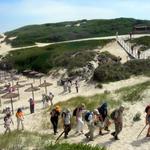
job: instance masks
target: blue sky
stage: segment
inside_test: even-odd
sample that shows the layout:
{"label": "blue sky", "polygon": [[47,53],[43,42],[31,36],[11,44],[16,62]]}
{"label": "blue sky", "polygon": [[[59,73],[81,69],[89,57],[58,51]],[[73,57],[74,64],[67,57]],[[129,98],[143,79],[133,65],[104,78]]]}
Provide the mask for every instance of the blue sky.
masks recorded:
{"label": "blue sky", "polygon": [[26,25],[33,24],[38,24],[54,22],[66,21],[82,19],[105,19],[123,17],[129,17],[141,19],[146,19],[150,20],[150,0],[0,0],[0,32],[4,32],[10,30]]}

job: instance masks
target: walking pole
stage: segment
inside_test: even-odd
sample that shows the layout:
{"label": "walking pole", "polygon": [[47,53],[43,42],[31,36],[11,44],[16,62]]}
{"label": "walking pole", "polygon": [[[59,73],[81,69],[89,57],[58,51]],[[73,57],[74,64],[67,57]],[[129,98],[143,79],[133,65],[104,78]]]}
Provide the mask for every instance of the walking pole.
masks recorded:
{"label": "walking pole", "polygon": [[146,124],[140,133],[137,137],[137,140],[141,134],[145,129],[147,126],[147,124]]}
{"label": "walking pole", "polygon": [[64,133],[66,131],[64,130],[58,137],[55,142],[56,144],[57,142]]}

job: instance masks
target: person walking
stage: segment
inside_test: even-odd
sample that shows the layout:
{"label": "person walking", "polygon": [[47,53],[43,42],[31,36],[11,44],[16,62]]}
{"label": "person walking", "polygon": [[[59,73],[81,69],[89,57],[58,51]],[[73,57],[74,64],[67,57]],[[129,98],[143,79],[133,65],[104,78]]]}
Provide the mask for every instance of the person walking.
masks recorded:
{"label": "person walking", "polygon": [[4,117],[4,127],[6,128],[5,133],[5,135],[8,131],[10,133],[11,132],[11,128],[10,127],[12,123],[14,125],[13,121],[11,117],[11,114],[10,113],[8,114]]}
{"label": "person walking", "polygon": [[77,92],[78,94],[79,90],[79,84],[77,79],[75,82],[76,93]]}
{"label": "person walking", "polygon": [[72,114],[70,110],[70,109],[67,108],[66,111],[65,110],[62,114],[62,118],[64,123],[64,137],[65,139],[68,138],[68,135],[71,130],[71,120]]}
{"label": "person walking", "polygon": [[104,131],[105,130],[109,132],[110,131],[109,128],[110,122],[108,118],[108,112],[107,107],[107,103],[106,102],[102,104],[98,109],[99,113],[100,113],[101,117],[100,119],[103,124],[103,128],[100,127],[99,131],[99,135],[103,135],[102,130],[104,127]]}
{"label": "person walking", "polygon": [[115,132],[111,133],[112,137],[113,135],[115,140],[119,140],[118,136],[121,131],[122,131],[123,125],[123,116],[124,108],[122,105],[120,108],[113,111],[110,116],[111,116],[112,120],[114,121],[115,127]]}
{"label": "person walking", "polygon": [[76,119],[77,123],[76,134],[78,133],[79,134],[83,134],[83,128],[84,124],[83,117],[82,118],[84,111],[85,113],[85,104],[83,103],[78,107],[76,109]]}
{"label": "person walking", "polygon": [[61,107],[57,106],[50,112],[51,118],[50,119],[53,126],[54,134],[55,136],[58,132],[57,131],[58,126],[58,122],[60,114],[60,108]]}
{"label": "person walking", "polygon": [[50,93],[49,91],[49,99],[51,104],[51,108],[53,105],[53,100],[54,96],[51,91]]}
{"label": "person walking", "polygon": [[90,141],[94,141],[94,133],[95,129],[99,122],[99,113],[97,109],[96,108],[93,112],[89,112],[87,111],[85,115],[85,120],[87,124],[88,128],[89,131],[85,134],[86,138]]}
{"label": "person walking", "polygon": [[148,125],[149,126],[148,129],[146,137],[150,137],[150,109],[150,105],[148,105],[145,110],[146,114],[146,125]]}
{"label": "person walking", "polygon": [[72,87],[71,81],[67,81],[68,92],[71,93],[71,85]]}
{"label": "person walking", "polygon": [[31,114],[34,113],[35,104],[35,100],[34,102],[33,98],[30,98],[29,100],[30,108],[30,112]]}
{"label": "person walking", "polygon": [[24,125],[23,120],[24,122],[24,114],[21,109],[22,108],[18,108],[16,115],[17,121],[17,129],[18,131],[20,127],[20,123],[22,126],[22,130],[24,130]]}

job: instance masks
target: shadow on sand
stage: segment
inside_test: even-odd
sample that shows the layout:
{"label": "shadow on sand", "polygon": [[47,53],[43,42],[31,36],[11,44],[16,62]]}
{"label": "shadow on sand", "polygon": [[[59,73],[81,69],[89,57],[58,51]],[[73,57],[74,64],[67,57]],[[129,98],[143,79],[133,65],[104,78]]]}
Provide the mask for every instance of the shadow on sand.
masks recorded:
{"label": "shadow on sand", "polygon": [[150,138],[146,137],[143,138],[138,140],[138,139],[132,142],[131,145],[135,147],[139,147],[141,145],[145,143],[150,142]]}

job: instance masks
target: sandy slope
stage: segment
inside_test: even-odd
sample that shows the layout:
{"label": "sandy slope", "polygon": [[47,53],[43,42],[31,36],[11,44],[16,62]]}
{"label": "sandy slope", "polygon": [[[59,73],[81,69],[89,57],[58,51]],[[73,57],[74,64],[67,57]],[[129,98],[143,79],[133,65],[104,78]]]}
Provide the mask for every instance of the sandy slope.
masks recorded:
{"label": "sandy slope", "polygon": [[[137,123],[133,124],[132,123],[132,118],[137,111],[139,111],[144,115],[143,111],[145,106],[149,101],[150,91],[146,91],[144,99],[142,102],[134,103],[136,104],[129,106],[130,105],[126,104],[126,108],[129,108],[129,110],[125,112],[125,123],[124,125],[125,127],[123,131],[120,136],[121,140],[117,142],[112,141],[111,137],[110,135],[106,135],[103,137],[96,136],[96,138],[94,142],[90,142],[90,144],[98,144],[103,146],[107,146],[110,150],[130,150],[134,149],[139,150],[149,150],[150,144],[147,139],[143,138],[144,136],[143,134],[137,143],[136,138],[137,135],[144,125],[144,119]],[[63,90],[62,87],[57,86],[57,79],[53,79],[50,77],[46,78],[47,81],[53,83],[53,86],[49,87],[48,86],[48,91],[52,91],[55,95],[54,102],[63,101],[69,99],[69,98],[81,95],[84,96],[88,96],[93,95],[99,93],[103,93],[105,89],[106,90],[110,90],[111,92],[122,87],[133,85],[144,82],[150,79],[150,78],[141,76],[139,77],[133,77],[129,79],[121,81],[105,84],[103,89],[95,89],[95,85],[88,85],[87,87],[87,84],[83,82],[80,83],[80,90],[79,94],[76,94],[75,89],[75,88],[71,89],[74,91],[70,94],[66,93],[67,94],[61,94],[62,90]],[[36,113],[32,115],[29,114],[29,109],[25,110],[25,126],[26,130],[42,132],[46,132],[52,133],[52,131],[50,130],[41,131],[41,124],[43,121],[43,119],[49,120],[49,118],[43,118],[41,109],[42,107],[41,98],[41,94],[45,92],[43,87],[40,91],[36,92],[35,96],[36,104]],[[29,106],[28,101],[28,99],[31,95],[31,93],[25,93],[24,90],[30,86],[24,86],[26,87],[20,89],[21,96],[21,100],[17,100],[14,104],[15,110],[16,108],[21,106],[27,107]],[[74,136],[74,131],[71,132],[71,137],[66,141],[71,142],[83,142],[81,141],[87,142],[85,139],[84,135],[78,136]],[[0,133],[4,133],[3,122],[3,115],[0,115]],[[30,83],[34,80],[29,80],[25,82],[20,83],[23,84]],[[3,107],[4,109],[6,105],[10,106],[10,104],[4,104],[4,101],[7,101],[2,99],[3,103]],[[16,127],[16,121],[15,116],[13,117],[15,124],[13,128],[15,129]],[[34,85],[38,85],[40,80],[36,80],[34,84]],[[26,79],[22,76],[20,80],[24,80]],[[98,132],[99,131],[94,132],[97,134]]]}
{"label": "sandy slope", "polygon": [[97,52],[103,52],[107,51],[113,55],[118,56],[116,57],[121,57],[122,58],[121,62],[124,63],[128,61],[130,59],[128,55],[122,47],[115,41],[114,41],[110,43],[105,46],[101,49],[96,49]]}

